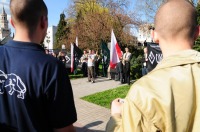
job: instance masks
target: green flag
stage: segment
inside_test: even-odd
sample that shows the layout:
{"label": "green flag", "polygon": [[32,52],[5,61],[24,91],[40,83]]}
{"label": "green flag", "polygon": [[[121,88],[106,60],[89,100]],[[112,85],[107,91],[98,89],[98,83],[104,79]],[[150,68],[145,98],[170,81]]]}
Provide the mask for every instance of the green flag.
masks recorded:
{"label": "green flag", "polygon": [[109,65],[110,57],[110,51],[107,46],[107,43],[104,41],[101,42],[102,57],[102,64],[103,76],[106,77],[107,75],[107,69]]}

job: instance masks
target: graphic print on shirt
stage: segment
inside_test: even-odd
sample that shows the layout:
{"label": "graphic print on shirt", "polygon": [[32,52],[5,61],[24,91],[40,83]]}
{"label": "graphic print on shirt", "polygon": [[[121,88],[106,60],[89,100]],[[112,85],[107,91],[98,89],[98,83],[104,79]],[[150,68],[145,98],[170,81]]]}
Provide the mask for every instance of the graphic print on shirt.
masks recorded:
{"label": "graphic print on shirt", "polygon": [[9,89],[8,93],[11,95],[13,95],[14,92],[17,92],[18,93],[17,97],[23,99],[24,99],[24,95],[26,91],[26,87],[24,83],[23,82],[20,77],[13,73],[9,74],[5,74],[4,72],[0,70],[0,94],[4,94],[6,88],[10,88]]}

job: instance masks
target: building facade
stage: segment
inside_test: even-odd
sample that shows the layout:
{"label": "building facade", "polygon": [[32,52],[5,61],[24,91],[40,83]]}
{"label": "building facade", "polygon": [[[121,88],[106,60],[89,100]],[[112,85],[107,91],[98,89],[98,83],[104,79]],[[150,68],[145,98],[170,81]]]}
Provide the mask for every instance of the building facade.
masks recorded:
{"label": "building facade", "polygon": [[43,43],[45,47],[46,48],[51,50],[52,49],[53,49],[55,38],[55,34],[57,31],[57,26],[50,26],[52,27],[48,27],[47,32],[47,34],[45,38]]}
{"label": "building facade", "polygon": [[7,17],[7,13],[5,11],[4,6],[2,9],[2,13],[0,15],[0,38],[1,44],[5,44],[8,40],[13,39],[9,36],[11,35],[11,30],[8,25],[9,25],[9,23]]}
{"label": "building facade", "polygon": [[151,35],[151,31],[150,27],[154,26],[152,25],[154,24],[143,24],[139,27],[138,36],[138,40],[137,38],[138,42],[143,43],[146,41],[147,42],[152,42],[153,40],[152,36]]}

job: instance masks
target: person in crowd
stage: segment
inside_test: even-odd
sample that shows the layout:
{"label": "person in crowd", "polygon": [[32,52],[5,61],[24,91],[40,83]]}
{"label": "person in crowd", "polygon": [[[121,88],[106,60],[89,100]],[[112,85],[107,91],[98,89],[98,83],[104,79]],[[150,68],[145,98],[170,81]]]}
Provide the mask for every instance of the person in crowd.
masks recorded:
{"label": "person in crowd", "polygon": [[102,58],[102,77],[107,77],[107,73],[108,75],[107,70],[109,66],[109,56],[106,54],[102,52],[101,54]]}
{"label": "person in crowd", "polygon": [[52,56],[56,58],[57,58],[57,54],[54,52],[52,52]]}
{"label": "person in crowd", "polygon": [[45,49],[45,53],[48,54],[49,54],[49,50],[47,49]]}
{"label": "person in crowd", "polygon": [[146,75],[148,72],[147,64],[148,60],[147,56],[148,57],[147,47],[146,47],[142,50],[144,51],[144,55],[142,59],[142,76]]}
{"label": "person in crowd", "polygon": [[48,24],[48,10],[43,0],[10,0],[11,23],[15,29],[15,35],[13,40],[8,41],[5,45],[0,47],[0,88],[0,132],[54,132],[75,132],[75,129],[72,124],[77,121],[77,117],[71,84],[65,67],[62,63],[52,56],[46,54],[44,49],[40,44],[44,39],[46,35]]}
{"label": "person in crowd", "polygon": [[[123,64],[122,63],[123,57],[124,56],[120,57],[120,62],[116,64],[118,65],[116,67],[117,77],[116,79],[118,82],[119,80],[122,85],[124,80],[123,69]],[[123,56],[123,51],[122,54]]]}
{"label": "person in crowd", "polygon": [[58,60],[59,60],[65,65],[66,65],[66,61],[65,54],[63,51],[60,51],[58,56]]}
{"label": "person in crowd", "polygon": [[123,67],[124,71],[123,69],[124,73],[124,83],[126,83],[130,85],[130,67],[131,53],[130,53],[128,48],[126,46],[125,51],[125,53],[123,55],[123,60],[122,60],[124,65]]}
{"label": "person in crowd", "polygon": [[111,117],[107,125],[106,130],[108,132],[198,132],[200,129],[199,121],[200,123],[200,85],[199,81],[200,75],[200,53],[192,49],[194,42],[198,37],[200,32],[200,28],[197,22],[197,13],[195,8],[189,1],[183,0],[169,0],[160,7],[156,14],[154,24],[156,29],[153,31],[154,41],[159,44],[163,54],[163,59],[153,70],[133,84],[124,100],[119,98],[115,99],[112,103],[111,108]]}
{"label": "person in crowd", "polygon": [[110,71],[111,73],[111,69],[109,64],[107,71],[107,78],[110,80],[112,80],[111,75]]}
{"label": "person in crowd", "polygon": [[88,64],[87,62],[88,66],[88,82],[90,82],[95,83],[94,70],[94,64],[95,56],[92,52],[92,50],[89,50],[88,53]]}
{"label": "person in crowd", "polygon": [[95,79],[98,75],[99,77],[99,65],[101,61],[101,57],[98,51],[98,49],[95,54]]}
{"label": "person in crowd", "polygon": [[87,69],[88,55],[86,49],[85,51],[84,49],[83,54],[80,60],[81,60],[82,65],[82,69],[81,67],[83,73],[83,77],[87,77],[87,71],[88,73]]}
{"label": "person in crowd", "polygon": [[95,66],[96,62],[95,64],[97,57],[95,53],[97,52],[94,50],[91,51],[91,52],[94,58],[93,63],[94,66],[93,69],[94,67],[93,72],[94,76],[93,74],[94,78],[96,78],[96,71],[95,67],[97,66]]}

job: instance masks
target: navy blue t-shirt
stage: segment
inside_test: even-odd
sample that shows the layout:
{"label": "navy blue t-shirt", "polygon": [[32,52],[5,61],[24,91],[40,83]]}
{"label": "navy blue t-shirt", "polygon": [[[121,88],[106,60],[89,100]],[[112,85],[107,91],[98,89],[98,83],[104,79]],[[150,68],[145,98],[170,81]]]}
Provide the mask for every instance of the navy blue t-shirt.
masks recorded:
{"label": "navy blue t-shirt", "polygon": [[10,41],[3,46],[0,46],[0,125],[10,126],[8,127],[16,128],[18,132],[49,132],[53,131],[53,128],[61,128],[74,123],[77,119],[76,111],[74,103],[73,94],[71,84],[67,74],[67,71],[64,65],[58,60],[50,55],[46,55],[44,50],[39,44],[24,42],[14,41]]}

